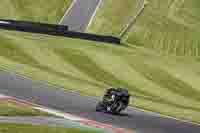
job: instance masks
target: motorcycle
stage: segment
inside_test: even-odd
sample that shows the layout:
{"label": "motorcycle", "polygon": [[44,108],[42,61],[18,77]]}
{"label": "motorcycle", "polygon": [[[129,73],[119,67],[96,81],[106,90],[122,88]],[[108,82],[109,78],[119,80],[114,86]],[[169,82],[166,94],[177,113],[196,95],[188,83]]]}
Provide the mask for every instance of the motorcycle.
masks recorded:
{"label": "motorcycle", "polygon": [[105,112],[115,114],[120,114],[120,112],[124,110],[128,107],[129,101],[130,94],[129,96],[128,91],[128,90],[121,88],[110,88],[110,90],[109,88],[103,98],[103,100],[98,103],[96,107],[96,111],[99,112]]}

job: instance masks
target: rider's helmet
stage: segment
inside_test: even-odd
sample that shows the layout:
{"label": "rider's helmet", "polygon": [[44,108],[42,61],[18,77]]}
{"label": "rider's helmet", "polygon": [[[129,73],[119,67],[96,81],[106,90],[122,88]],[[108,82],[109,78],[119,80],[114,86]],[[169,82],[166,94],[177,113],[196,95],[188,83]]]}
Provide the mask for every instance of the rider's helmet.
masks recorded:
{"label": "rider's helmet", "polygon": [[112,87],[108,89],[107,89],[105,94],[103,98],[103,101],[107,103],[111,103],[114,102],[115,98],[115,97],[114,93],[117,92],[117,88]]}

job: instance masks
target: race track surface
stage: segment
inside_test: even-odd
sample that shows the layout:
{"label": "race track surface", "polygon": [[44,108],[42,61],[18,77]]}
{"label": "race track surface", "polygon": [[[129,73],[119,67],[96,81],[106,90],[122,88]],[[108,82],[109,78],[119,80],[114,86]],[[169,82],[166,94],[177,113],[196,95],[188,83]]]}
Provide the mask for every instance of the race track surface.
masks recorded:
{"label": "race track surface", "polygon": [[70,9],[66,12],[60,23],[60,24],[64,25],[68,25],[69,26],[69,30],[77,31],[80,32],[84,32],[86,28],[89,23],[92,16],[96,9],[98,4],[99,4],[100,0],[74,0],[73,4]]}
{"label": "race track surface", "polygon": [[44,83],[34,82],[28,79],[22,78],[24,77],[17,76],[13,73],[3,72],[3,70],[0,74],[0,93],[11,96],[13,96],[51,108],[60,110],[66,112],[93,120],[113,125],[119,127],[132,129],[138,133],[200,133],[200,126],[195,125],[167,118],[163,118],[153,113],[149,113],[143,112],[129,108],[125,114],[121,116],[116,116],[95,112],[95,106],[98,102],[98,98],[82,96],[77,93],[69,92],[64,91],[62,88],[58,88],[46,85]]}

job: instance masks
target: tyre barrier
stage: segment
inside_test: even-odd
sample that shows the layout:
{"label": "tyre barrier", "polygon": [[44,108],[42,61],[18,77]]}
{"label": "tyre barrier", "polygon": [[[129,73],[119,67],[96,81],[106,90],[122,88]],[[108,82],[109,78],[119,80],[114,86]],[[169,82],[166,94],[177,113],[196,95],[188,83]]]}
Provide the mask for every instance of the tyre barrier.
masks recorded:
{"label": "tyre barrier", "polygon": [[69,31],[69,30],[68,26],[62,25],[50,24],[34,22],[24,21],[9,20],[4,19],[0,19],[0,29],[13,30],[18,31],[35,33],[46,34],[50,35],[67,37],[74,38],[83,39],[87,40],[103,42],[107,43],[111,43],[120,44],[121,40],[121,39],[117,37],[100,35],[95,34],[85,33],[73,31]]}

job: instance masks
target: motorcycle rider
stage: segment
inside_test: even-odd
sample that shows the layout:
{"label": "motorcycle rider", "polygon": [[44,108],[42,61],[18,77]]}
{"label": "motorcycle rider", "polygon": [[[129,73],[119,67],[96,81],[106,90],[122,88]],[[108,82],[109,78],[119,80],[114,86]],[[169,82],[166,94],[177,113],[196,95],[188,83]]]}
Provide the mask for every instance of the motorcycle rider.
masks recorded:
{"label": "motorcycle rider", "polygon": [[97,107],[96,105],[96,110],[99,111],[103,111],[113,113],[117,112],[115,113],[117,113],[126,108],[128,104],[129,98],[128,90],[124,88],[109,88],[108,90],[107,88],[105,95],[103,97],[102,101],[98,103]]}
{"label": "motorcycle rider", "polygon": [[[109,88],[104,96],[103,101],[105,105],[106,103],[107,107],[107,111],[111,111],[111,107],[115,101],[116,93],[118,92],[123,93],[121,92],[128,93],[127,90],[126,90],[122,88]],[[119,104],[121,105],[117,107],[116,108],[115,106],[116,110],[118,110],[124,105]],[[124,92],[125,91],[127,92]]]}

